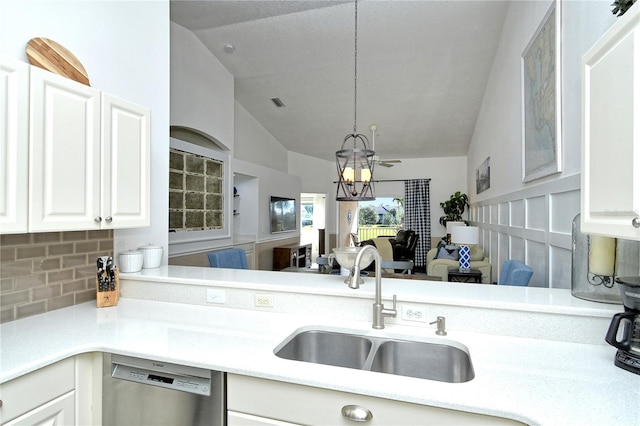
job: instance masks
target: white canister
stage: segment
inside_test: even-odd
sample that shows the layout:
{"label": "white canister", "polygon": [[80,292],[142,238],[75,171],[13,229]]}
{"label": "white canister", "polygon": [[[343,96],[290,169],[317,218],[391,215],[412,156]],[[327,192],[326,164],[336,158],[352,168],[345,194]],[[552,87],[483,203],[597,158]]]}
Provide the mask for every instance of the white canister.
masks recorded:
{"label": "white canister", "polygon": [[129,250],[121,253],[119,259],[120,259],[120,263],[119,267],[121,272],[125,273],[138,272],[142,269],[143,265],[143,260],[144,256],[142,251]]}
{"label": "white canister", "polygon": [[150,245],[143,246],[138,248],[144,255],[143,268],[146,269],[156,268],[160,267],[162,262],[163,248],[159,246],[155,246],[150,244]]}

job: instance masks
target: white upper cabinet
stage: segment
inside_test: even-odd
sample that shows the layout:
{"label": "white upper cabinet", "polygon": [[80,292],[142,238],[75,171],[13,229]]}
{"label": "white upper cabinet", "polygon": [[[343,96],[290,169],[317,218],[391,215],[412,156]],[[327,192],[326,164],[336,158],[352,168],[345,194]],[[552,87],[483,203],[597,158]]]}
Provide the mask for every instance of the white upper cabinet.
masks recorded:
{"label": "white upper cabinet", "polygon": [[25,63],[6,57],[0,57],[0,233],[26,233],[28,228],[27,220],[28,196],[28,113],[29,65]]}
{"label": "white upper cabinet", "polygon": [[150,226],[150,110],[48,72],[34,68],[31,75],[30,188],[30,209],[29,228],[31,232],[139,227]]}
{"label": "white upper cabinet", "polygon": [[636,5],[629,9],[593,47],[583,56],[583,123],[581,232],[640,241],[640,6]]}
{"label": "white upper cabinet", "polygon": [[142,227],[150,225],[150,110],[66,78],[3,56],[0,60],[0,168],[0,234]]}
{"label": "white upper cabinet", "polygon": [[107,94],[102,93],[102,161],[101,168],[103,225],[117,228],[150,226],[150,110]]}
{"label": "white upper cabinet", "polygon": [[92,229],[100,226],[100,109],[100,91],[43,70],[33,66],[31,76],[30,109],[30,200],[29,228],[31,232]]}

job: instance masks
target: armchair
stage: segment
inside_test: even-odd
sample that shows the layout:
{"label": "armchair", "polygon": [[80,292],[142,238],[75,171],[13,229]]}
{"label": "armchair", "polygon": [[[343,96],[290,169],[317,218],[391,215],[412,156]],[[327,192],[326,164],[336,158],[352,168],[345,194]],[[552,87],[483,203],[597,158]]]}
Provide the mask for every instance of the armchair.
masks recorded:
{"label": "armchair", "polygon": [[533,274],[532,268],[520,261],[511,259],[509,259],[504,262],[498,285],[528,286],[530,280]]}
{"label": "armchair", "polygon": [[[459,261],[457,260],[442,258],[437,258],[439,246],[428,251],[426,258],[427,265],[426,268],[426,272],[428,276],[437,276],[441,277],[442,281],[448,281],[448,275],[449,271],[459,269]],[[482,284],[489,284],[491,279],[491,264],[488,257],[485,257],[482,249],[477,246],[471,246],[471,251],[470,252],[471,258],[470,267],[474,269],[479,269],[482,273]]]}
{"label": "armchair", "polygon": [[[419,236],[412,230],[399,230],[395,237],[390,237],[389,240],[393,253],[393,261],[414,261],[415,252]],[[375,242],[373,239],[363,241],[359,244],[360,246],[369,245],[375,246]],[[374,264],[372,264],[364,270],[373,271]]]}
{"label": "armchair", "polygon": [[419,236],[412,230],[399,230],[394,238],[390,239],[393,250],[393,256],[394,260],[414,260],[415,252]]}

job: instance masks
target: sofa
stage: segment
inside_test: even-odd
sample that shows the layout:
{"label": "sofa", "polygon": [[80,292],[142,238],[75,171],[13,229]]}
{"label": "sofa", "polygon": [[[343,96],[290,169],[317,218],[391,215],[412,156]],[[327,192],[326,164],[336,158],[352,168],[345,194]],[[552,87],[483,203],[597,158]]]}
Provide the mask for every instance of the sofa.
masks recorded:
{"label": "sofa", "polygon": [[[428,251],[426,258],[426,274],[429,276],[436,276],[441,277],[442,281],[448,281],[448,272],[459,268],[459,264],[456,251],[449,253],[443,246],[439,246]],[[485,256],[481,247],[474,245],[470,247],[470,255],[471,261],[469,266],[473,269],[479,269],[482,274],[482,284],[489,284],[491,281],[491,264],[488,257]],[[437,257],[440,252],[440,258]]]}

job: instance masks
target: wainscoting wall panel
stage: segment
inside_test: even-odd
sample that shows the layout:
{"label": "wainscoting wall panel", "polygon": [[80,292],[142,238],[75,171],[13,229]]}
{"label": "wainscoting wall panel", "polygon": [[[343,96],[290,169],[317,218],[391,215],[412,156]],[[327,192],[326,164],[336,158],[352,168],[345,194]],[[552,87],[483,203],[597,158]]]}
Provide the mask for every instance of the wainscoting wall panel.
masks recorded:
{"label": "wainscoting wall panel", "polygon": [[531,186],[513,193],[475,203],[471,207],[471,224],[481,228],[480,242],[486,255],[490,257],[492,265],[492,282],[498,282],[503,262],[508,259],[519,259],[532,267],[534,273],[529,286],[556,288],[571,288],[571,263],[572,253],[571,230],[573,218],[580,212],[580,175],[578,174]]}
{"label": "wainscoting wall panel", "polygon": [[574,211],[574,206],[580,205],[580,191],[574,191],[568,191],[555,194],[550,194],[551,208],[552,213],[550,230],[555,233],[566,235],[571,233],[572,222],[577,212]]}
{"label": "wainscoting wall panel", "polygon": [[547,228],[547,214],[548,209],[546,203],[546,198],[542,195],[537,197],[532,197],[525,200],[526,209],[526,213],[525,217],[526,221],[526,229],[529,230],[545,231]]}

